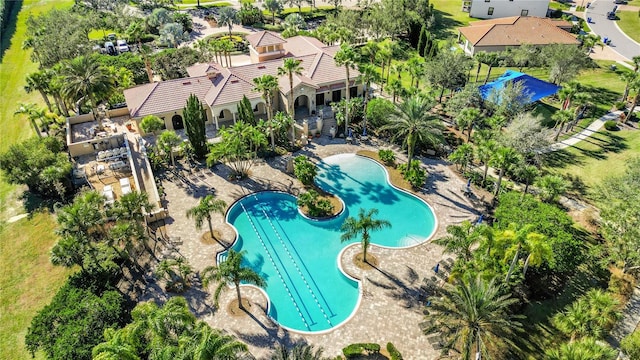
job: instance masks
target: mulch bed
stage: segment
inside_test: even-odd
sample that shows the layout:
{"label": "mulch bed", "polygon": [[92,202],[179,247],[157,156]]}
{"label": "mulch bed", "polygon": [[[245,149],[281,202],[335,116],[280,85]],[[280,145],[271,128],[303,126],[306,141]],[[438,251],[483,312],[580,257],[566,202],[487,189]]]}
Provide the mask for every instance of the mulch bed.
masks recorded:
{"label": "mulch bed", "polygon": [[364,254],[361,252],[354,255],[353,260],[354,264],[359,268],[363,270],[371,270],[378,267],[379,265],[379,261],[377,257],[370,253],[367,254],[367,262],[364,262],[363,257]]}
{"label": "mulch bed", "polygon": [[240,317],[247,316],[248,312],[250,312],[252,308],[252,304],[251,303],[248,299],[242,298],[242,303],[245,309],[245,310],[240,309],[239,304],[237,299],[235,299],[228,304],[227,308],[227,312],[233,316],[234,317]]}

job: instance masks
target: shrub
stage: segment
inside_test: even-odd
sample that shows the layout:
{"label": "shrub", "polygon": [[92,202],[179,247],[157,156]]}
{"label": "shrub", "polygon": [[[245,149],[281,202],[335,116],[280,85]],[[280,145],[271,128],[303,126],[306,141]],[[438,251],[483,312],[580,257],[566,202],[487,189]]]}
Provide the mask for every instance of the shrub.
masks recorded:
{"label": "shrub", "polygon": [[316,167],[306,156],[297,156],[294,160],[294,173],[297,178],[301,181],[303,185],[308,186],[312,185],[315,177],[317,173]]}
{"label": "shrub", "polygon": [[605,129],[609,131],[614,131],[618,129],[617,124],[617,122],[613,120],[609,120],[604,123],[604,125]]}
{"label": "shrub", "polygon": [[609,291],[621,297],[626,301],[630,298],[633,293],[635,285],[635,279],[630,275],[623,272],[617,268],[611,268],[610,270],[611,274],[608,286]]}
{"label": "shrub", "polygon": [[395,165],[395,154],[392,150],[388,150],[383,149],[379,150],[378,155],[381,161],[383,161],[386,165],[391,166]]}
{"label": "shrub", "polygon": [[626,102],[624,101],[618,101],[614,103],[613,106],[616,110],[622,110],[626,108]]}
{"label": "shrub", "polygon": [[391,360],[403,360],[403,358],[399,351],[396,348],[391,342],[388,342],[386,346],[386,348],[391,357]]}
{"label": "shrub", "polygon": [[347,359],[356,358],[360,356],[379,353],[380,349],[380,345],[373,343],[358,343],[354,344],[346,346],[348,347],[343,348],[343,353]]}
{"label": "shrub", "polygon": [[298,206],[307,208],[308,215],[314,217],[325,217],[329,215],[333,212],[334,208],[330,201],[326,199],[321,198],[317,191],[313,190],[309,190],[309,191],[300,195],[297,201]]}
{"label": "shrub", "polygon": [[145,133],[154,133],[157,131],[163,130],[165,128],[165,124],[163,120],[158,117],[154,115],[150,115],[143,117],[140,126]]}
{"label": "shrub", "polygon": [[624,353],[631,359],[635,358],[636,359],[640,358],[640,331],[636,330],[635,332],[629,335],[622,340],[621,344],[621,348]]}
{"label": "shrub", "polygon": [[402,164],[397,167],[402,173],[404,179],[410,183],[414,189],[420,188],[425,182],[427,178],[427,171],[420,167],[420,160],[413,160],[410,166],[407,166],[407,164]]}

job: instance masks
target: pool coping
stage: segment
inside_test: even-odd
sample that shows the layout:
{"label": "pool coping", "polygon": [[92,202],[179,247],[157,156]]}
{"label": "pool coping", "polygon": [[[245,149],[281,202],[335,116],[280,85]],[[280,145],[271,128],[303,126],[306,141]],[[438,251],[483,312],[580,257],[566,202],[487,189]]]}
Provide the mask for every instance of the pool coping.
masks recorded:
{"label": "pool coping", "polygon": [[[343,247],[336,257],[336,264],[341,273],[348,279],[356,282],[358,286],[358,297],[353,310],[342,322],[326,330],[312,331],[306,331],[292,328],[285,326],[280,322],[269,314],[271,306],[271,301],[269,296],[263,288],[250,284],[241,284],[240,287],[251,287],[256,289],[265,297],[267,305],[265,311],[266,316],[279,326],[284,329],[291,332],[304,335],[319,335],[332,332],[347,324],[357,313],[362,302],[363,294],[363,281],[350,274],[343,268],[341,260],[347,250],[354,246],[360,245],[356,242]],[[413,196],[423,202],[429,209],[433,215],[434,221],[434,225],[430,234],[421,241],[412,245],[392,247],[372,243],[372,245],[385,249],[396,250],[410,249],[428,243],[435,234],[439,226],[439,222],[435,211],[431,205],[424,199],[418,195],[396,186],[391,182],[390,175],[387,169],[377,161],[368,157],[354,153],[345,153],[339,154],[331,155],[321,159],[321,162],[330,157],[356,156],[373,162],[383,170],[386,176],[387,183],[393,188],[406,194]],[[267,192],[285,194],[293,197],[297,199],[297,196],[289,192],[278,190],[262,190],[249,193],[237,199],[229,205],[225,212],[224,219],[225,223],[231,227],[235,234],[235,238],[228,248],[218,251],[215,256],[217,265],[220,263],[219,259],[222,254],[229,251],[236,243],[239,238],[239,234],[236,228],[228,221],[229,211],[235,204],[249,196]],[[342,202],[343,208],[341,212],[329,218],[317,219],[311,218],[303,214],[298,206],[297,211],[301,214],[305,219],[318,222],[334,219],[342,215],[346,210],[346,205],[340,196],[333,194]],[[234,288],[230,285],[226,285],[231,289]]]}

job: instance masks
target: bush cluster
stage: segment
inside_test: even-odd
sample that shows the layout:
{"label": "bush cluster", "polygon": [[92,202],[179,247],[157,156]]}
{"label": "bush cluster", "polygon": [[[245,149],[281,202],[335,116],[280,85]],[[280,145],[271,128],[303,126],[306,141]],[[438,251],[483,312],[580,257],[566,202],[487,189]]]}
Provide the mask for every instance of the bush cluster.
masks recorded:
{"label": "bush cluster", "polygon": [[388,342],[386,346],[386,348],[391,357],[391,360],[403,360],[403,358],[401,354],[391,342]]}
{"label": "bush cluster", "polygon": [[394,166],[395,164],[395,155],[393,151],[389,150],[387,150],[383,149],[379,150],[378,155],[381,161],[383,161],[386,165],[390,166]]}
{"label": "bush cluster", "polygon": [[363,355],[367,355],[379,353],[380,349],[380,345],[373,343],[357,343],[346,346],[343,350],[343,353],[347,359],[357,358]]}
{"label": "bush cluster", "polygon": [[297,202],[299,207],[306,207],[310,216],[315,217],[325,217],[329,215],[333,212],[334,208],[330,201],[326,199],[321,198],[317,191],[313,190],[309,190],[309,191],[300,195]]}
{"label": "bush cluster", "polygon": [[617,122],[613,120],[609,120],[604,123],[604,125],[605,129],[609,131],[613,131],[618,129]]}
{"label": "bush cluster", "polygon": [[408,181],[414,189],[420,188],[425,182],[427,178],[427,174],[426,170],[420,167],[420,160],[413,160],[410,165],[404,164],[399,165],[398,168],[401,172],[404,179]]}

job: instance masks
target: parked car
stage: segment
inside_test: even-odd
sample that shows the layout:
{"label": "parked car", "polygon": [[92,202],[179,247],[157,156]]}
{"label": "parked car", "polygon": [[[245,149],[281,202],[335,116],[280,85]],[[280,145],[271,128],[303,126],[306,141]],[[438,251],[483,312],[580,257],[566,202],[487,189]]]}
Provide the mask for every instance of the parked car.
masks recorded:
{"label": "parked car", "polygon": [[126,52],[130,51],[129,47],[126,41],[127,40],[117,40],[117,47],[119,52]]}
{"label": "parked car", "polygon": [[117,55],[116,48],[113,43],[114,42],[106,41],[105,44],[106,53],[110,55]]}

